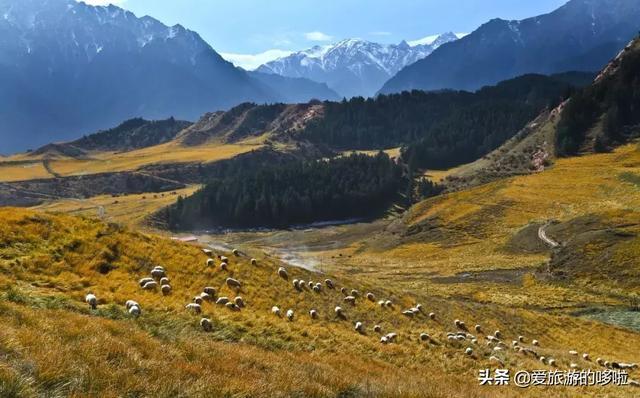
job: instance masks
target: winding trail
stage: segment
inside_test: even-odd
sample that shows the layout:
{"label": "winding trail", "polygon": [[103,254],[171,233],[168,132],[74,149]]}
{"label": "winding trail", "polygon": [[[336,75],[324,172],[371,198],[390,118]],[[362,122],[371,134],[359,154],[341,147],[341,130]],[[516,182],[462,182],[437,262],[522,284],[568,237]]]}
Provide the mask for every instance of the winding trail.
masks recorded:
{"label": "winding trail", "polygon": [[557,242],[553,240],[546,235],[546,227],[548,227],[549,223],[544,224],[544,225],[539,227],[538,231],[538,235],[539,239],[540,239],[548,245],[553,248],[560,246],[561,245]]}

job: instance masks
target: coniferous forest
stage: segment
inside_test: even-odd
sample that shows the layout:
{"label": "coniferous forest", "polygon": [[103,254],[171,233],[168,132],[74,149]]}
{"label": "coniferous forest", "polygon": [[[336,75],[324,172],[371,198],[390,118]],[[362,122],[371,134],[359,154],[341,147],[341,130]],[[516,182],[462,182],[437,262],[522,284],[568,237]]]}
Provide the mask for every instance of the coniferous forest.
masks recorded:
{"label": "coniferous forest", "polygon": [[402,168],[384,153],[373,156],[357,154],[328,160],[294,161],[285,164],[263,167],[259,171],[249,170],[236,172],[213,180],[191,197],[180,199],[171,207],[166,210],[166,219],[170,229],[200,229],[214,226],[235,227],[283,227],[314,222],[364,217],[383,212],[396,197],[403,183]]}

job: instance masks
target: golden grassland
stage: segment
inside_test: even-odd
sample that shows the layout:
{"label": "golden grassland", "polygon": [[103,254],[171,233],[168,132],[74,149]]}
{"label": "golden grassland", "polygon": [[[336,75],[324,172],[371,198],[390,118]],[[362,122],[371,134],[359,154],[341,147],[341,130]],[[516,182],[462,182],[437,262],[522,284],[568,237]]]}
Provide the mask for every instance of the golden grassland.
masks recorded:
{"label": "golden grassland", "polygon": [[108,195],[95,196],[89,199],[62,199],[50,201],[34,207],[32,209],[39,211],[90,216],[97,216],[99,207],[105,210],[105,221],[114,222],[146,229],[146,217],[175,202],[179,196],[188,197],[200,188],[196,185],[171,192],[122,195],[115,197]]}
{"label": "golden grassland", "polygon": [[[204,266],[206,258],[198,247],[132,231],[114,223],[106,224],[88,217],[46,214],[28,210],[0,208],[0,351],[4,355],[0,367],[0,396],[102,396],[206,397],[215,396],[368,396],[445,397],[580,396],[633,397],[639,391],[632,387],[580,388],[544,387],[521,390],[514,387],[480,387],[477,381],[478,369],[496,366],[488,361],[490,354],[499,356],[511,370],[548,368],[535,359],[509,350],[492,352],[481,339],[472,358],[462,353],[468,344],[449,344],[443,334],[454,329],[453,319],[464,319],[468,326],[480,322],[488,332],[499,328],[509,341],[520,335],[541,340],[540,354],[557,358],[560,369],[564,369],[573,361],[586,368],[596,365],[567,356],[567,350],[574,349],[599,357],[631,362],[640,357],[639,334],[579,318],[455,299],[441,299],[424,290],[410,291],[395,283],[374,284],[369,279],[346,274],[332,276],[338,285],[372,293],[394,301],[394,309],[383,309],[363,298],[354,306],[344,305],[339,291],[326,289],[320,293],[296,291],[275,273],[279,262],[257,250],[231,257],[229,271]],[[200,316],[188,315],[183,306],[206,285],[219,288],[219,296],[236,296],[223,282],[229,275],[243,282],[240,293],[248,307],[235,313],[206,302],[203,313],[215,324],[212,332],[206,333],[197,326]],[[156,265],[164,265],[173,287],[172,295],[141,291],[136,281]],[[422,315],[407,319],[399,312],[418,302],[437,314],[436,322]],[[399,335],[398,344],[381,345],[371,325],[381,324],[385,332],[396,331]],[[141,303],[143,314],[138,320],[128,317],[122,305],[130,298]],[[296,319],[291,323],[269,313],[273,305],[296,310]],[[327,276],[289,267],[290,278],[320,281]],[[98,310],[91,310],[82,302],[86,292],[94,292],[99,299]],[[337,319],[333,314],[334,305],[343,305],[348,319]],[[355,321],[365,322],[366,332],[361,335],[352,330]],[[429,332],[435,342],[419,343],[418,333]],[[307,314],[312,307],[318,310],[321,317],[313,322]],[[248,255],[258,258],[258,266],[250,265]]]}
{"label": "golden grassland", "polygon": [[[151,164],[171,163],[212,162],[227,159],[263,147],[259,139],[245,143],[228,144],[220,143],[209,143],[205,145],[191,147],[182,145],[176,141],[126,152],[102,152],[90,153],[90,157],[86,159],[78,159],[66,157],[55,157],[49,161],[50,168],[57,174],[61,176],[72,176],[110,172],[132,171]],[[0,163],[0,181],[4,182],[25,180],[39,178],[52,178],[53,176],[43,165],[44,158],[27,154],[20,154],[11,157]]]}

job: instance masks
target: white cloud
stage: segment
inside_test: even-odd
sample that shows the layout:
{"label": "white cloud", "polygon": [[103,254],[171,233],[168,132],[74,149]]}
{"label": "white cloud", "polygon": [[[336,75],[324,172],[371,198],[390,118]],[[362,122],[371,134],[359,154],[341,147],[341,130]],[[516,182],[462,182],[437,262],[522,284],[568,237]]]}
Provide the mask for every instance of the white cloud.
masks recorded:
{"label": "white cloud", "polygon": [[89,5],[99,6],[103,6],[111,4],[118,5],[120,5],[126,2],[128,0],[76,0],[79,2],[84,2]]}
{"label": "white cloud", "polygon": [[223,58],[237,66],[247,70],[254,70],[266,63],[282,57],[285,57],[293,53],[293,51],[274,49],[273,49],[257,54],[248,54],[226,53],[219,53]]}
{"label": "white cloud", "polygon": [[305,37],[307,40],[314,41],[330,41],[334,38],[333,37],[329,35],[319,31],[312,31],[314,32],[309,32],[305,33]]}

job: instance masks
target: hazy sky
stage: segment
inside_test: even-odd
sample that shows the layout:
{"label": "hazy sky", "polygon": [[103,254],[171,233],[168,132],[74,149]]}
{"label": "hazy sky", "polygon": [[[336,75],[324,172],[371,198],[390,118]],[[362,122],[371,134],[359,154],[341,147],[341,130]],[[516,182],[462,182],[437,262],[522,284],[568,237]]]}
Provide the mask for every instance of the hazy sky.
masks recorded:
{"label": "hazy sky", "polygon": [[549,12],[564,4],[567,0],[324,0],[110,0],[84,0],[92,4],[103,4],[114,3],[132,11],[138,16],[149,15],[169,25],[179,23],[192,30],[196,31],[219,52],[246,55],[248,62],[254,55],[268,51],[263,57],[272,58],[287,51],[304,49],[315,45],[353,37],[386,43],[397,43],[404,39],[413,40],[447,31],[460,32],[470,32],[491,18],[520,19]]}

